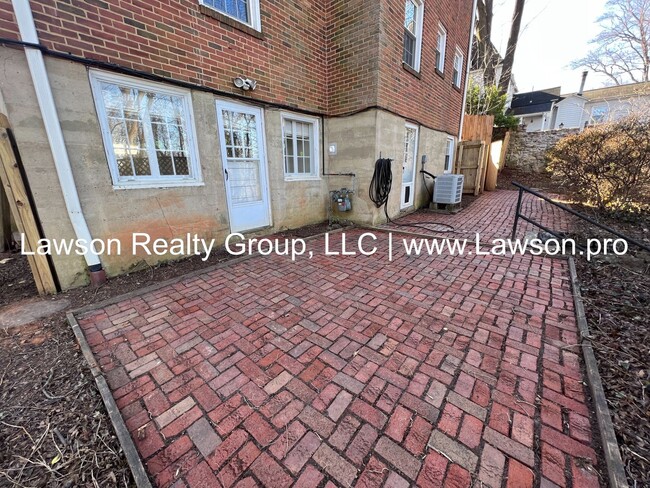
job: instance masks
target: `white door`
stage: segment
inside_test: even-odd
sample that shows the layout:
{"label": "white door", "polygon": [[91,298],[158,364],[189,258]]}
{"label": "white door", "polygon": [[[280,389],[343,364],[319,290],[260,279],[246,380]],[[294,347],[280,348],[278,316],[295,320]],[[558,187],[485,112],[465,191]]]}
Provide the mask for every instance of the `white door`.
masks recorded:
{"label": "white door", "polygon": [[240,232],[271,226],[271,221],[266,157],[264,140],[263,117],[261,109],[233,103],[218,101],[217,106],[217,115],[221,146],[231,231]]}
{"label": "white door", "polygon": [[405,131],[405,144],[403,164],[402,184],[400,208],[404,209],[412,206],[414,201],[415,184],[416,164],[418,137],[418,127],[411,124],[406,124]]}

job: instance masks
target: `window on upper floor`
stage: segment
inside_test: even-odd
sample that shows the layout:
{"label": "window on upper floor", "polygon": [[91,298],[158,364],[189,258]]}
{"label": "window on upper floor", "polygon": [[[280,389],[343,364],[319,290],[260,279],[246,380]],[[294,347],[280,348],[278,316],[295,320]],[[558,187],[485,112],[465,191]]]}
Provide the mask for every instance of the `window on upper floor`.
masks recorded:
{"label": "window on upper floor", "polygon": [[461,51],[457,48],[454,58],[452,82],[454,86],[460,88],[461,84],[462,77],[463,61],[463,55]]}
{"label": "window on upper floor", "polygon": [[436,65],[436,69],[441,73],[444,73],[445,55],[446,51],[447,33],[445,29],[442,25],[439,25],[439,28],[437,36],[436,52],[435,53],[436,57],[435,61]]}
{"label": "window on upper floor", "polygon": [[285,179],[292,180],[315,179],[319,177],[319,122],[317,118],[302,116],[288,113],[282,115],[284,165],[285,171]]}
{"label": "window on upper floor", "polygon": [[261,22],[260,15],[259,0],[199,0],[200,4],[213,9],[246,25],[256,30],[261,30]]}
{"label": "window on upper floor", "polygon": [[422,37],[422,31],[424,8],[424,4],[422,0],[405,0],[405,7],[404,32],[403,62],[415,71],[420,71],[420,64]]}
{"label": "window on upper floor", "polygon": [[164,187],[194,185],[199,184],[201,180],[192,114],[190,91],[108,73],[91,71],[91,83],[112,179],[114,186],[119,188],[140,187]]}
{"label": "window on upper floor", "polygon": [[592,108],[591,118],[593,123],[596,124],[605,122],[607,120],[609,113],[608,106],[596,106]]}
{"label": "window on upper floor", "polygon": [[444,168],[444,173],[450,173],[453,171],[455,140],[453,137],[448,137],[446,142],[446,146]]}

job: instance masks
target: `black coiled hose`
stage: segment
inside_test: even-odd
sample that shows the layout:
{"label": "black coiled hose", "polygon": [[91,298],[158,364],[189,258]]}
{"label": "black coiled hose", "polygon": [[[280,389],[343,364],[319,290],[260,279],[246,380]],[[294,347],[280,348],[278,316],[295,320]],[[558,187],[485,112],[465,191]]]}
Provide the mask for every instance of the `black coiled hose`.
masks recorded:
{"label": "black coiled hose", "polygon": [[387,158],[381,158],[376,161],[374,173],[371,182],[369,190],[369,197],[378,209],[383,205],[386,207],[392,186],[392,175],[391,164],[392,160]]}
{"label": "black coiled hose", "polygon": [[[375,164],[375,168],[369,189],[369,197],[378,209],[383,205],[385,214],[388,222],[399,226],[410,227],[419,227],[430,231],[434,230],[417,223],[403,223],[394,222],[389,216],[387,208],[388,201],[392,186],[392,173],[391,164],[392,160],[388,158],[379,158]],[[447,224],[436,222],[430,222],[429,224],[445,227],[444,231],[440,229],[435,230],[439,232],[450,232],[455,229]]]}

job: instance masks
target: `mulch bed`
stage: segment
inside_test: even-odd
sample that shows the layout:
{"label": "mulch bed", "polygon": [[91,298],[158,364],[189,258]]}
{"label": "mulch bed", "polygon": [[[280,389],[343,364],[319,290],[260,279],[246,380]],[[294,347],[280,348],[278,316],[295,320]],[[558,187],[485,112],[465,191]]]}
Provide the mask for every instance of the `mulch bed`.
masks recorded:
{"label": "mulch bed", "polygon": [[[134,486],[131,474],[94,381],[63,312],[25,326],[0,330],[0,486],[63,487]],[[72,308],[78,308],[236,258],[221,247],[204,263],[199,256],[151,267],[143,263],[137,271],[111,279],[99,288],[85,287],[59,294],[55,299],[69,299]],[[0,306],[37,294],[26,259],[17,254],[9,254],[11,266],[3,269],[0,264],[2,295]],[[273,238],[304,238],[331,230],[326,222],[276,234]]]}
{"label": "mulch bed", "polygon": [[[629,253],[622,257],[604,256],[588,261],[583,258],[576,259],[577,271],[596,358],[630,486],[635,487],[650,487],[650,390],[650,272],[650,253],[639,251],[630,246]],[[641,242],[650,244],[650,218],[647,213],[608,213],[574,203],[573,208],[610,227]],[[499,188],[507,188],[513,180],[527,186],[547,192],[571,196],[546,174],[531,173],[505,168],[500,175],[498,184]],[[589,238],[616,238],[583,221],[577,221],[572,237],[583,243]]]}
{"label": "mulch bed", "polygon": [[0,297],[0,307],[37,294],[36,287],[27,261],[27,257],[22,255],[18,252],[0,252],[0,290],[2,290]]}

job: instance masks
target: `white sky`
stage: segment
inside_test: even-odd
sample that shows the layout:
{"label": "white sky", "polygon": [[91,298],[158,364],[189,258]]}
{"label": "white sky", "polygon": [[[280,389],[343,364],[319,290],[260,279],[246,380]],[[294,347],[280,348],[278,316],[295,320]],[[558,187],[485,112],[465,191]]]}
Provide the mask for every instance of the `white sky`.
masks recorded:
{"label": "white sky", "polygon": [[[579,88],[583,68],[572,71],[568,65],[574,60],[583,57],[589,50],[589,42],[600,30],[596,20],[604,11],[606,0],[526,0],[513,71],[519,92],[562,86],[562,94],[576,92]],[[506,50],[515,0],[494,0],[494,11],[492,39],[497,49],[504,55]],[[606,82],[605,78],[590,71],[585,88],[591,89],[603,86]]]}

